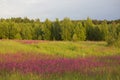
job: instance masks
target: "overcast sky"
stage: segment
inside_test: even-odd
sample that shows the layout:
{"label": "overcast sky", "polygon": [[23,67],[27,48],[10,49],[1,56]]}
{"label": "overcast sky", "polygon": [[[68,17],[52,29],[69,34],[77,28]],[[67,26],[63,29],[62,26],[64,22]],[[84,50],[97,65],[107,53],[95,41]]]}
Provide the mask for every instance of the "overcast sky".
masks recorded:
{"label": "overcast sky", "polygon": [[40,18],[40,20],[45,20],[47,18],[51,19],[49,20],[54,20],[56,18],[63,19],[65,17],[70,17],[72,19],[86,19],[88,16],[93,19],[106,19],[110,20],[115,19],[120,19],[120,0],[0,0],[0,18],[20,17],[26,17],[35,19],[36,18]]}

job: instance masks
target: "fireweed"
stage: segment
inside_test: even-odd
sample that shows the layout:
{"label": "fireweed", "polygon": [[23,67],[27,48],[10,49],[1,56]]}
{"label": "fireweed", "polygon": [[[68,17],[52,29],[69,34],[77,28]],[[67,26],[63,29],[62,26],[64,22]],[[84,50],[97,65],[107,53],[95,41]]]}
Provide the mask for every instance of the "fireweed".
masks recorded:
{"label": "fireweed", "polygon": [[112,65],[110,64],[115,65],[120,65],[120,56],[114,56],[108,57],[110,56],[104,57],[94,57],[78,58],[65,58],[59,57],[55,58],[54,56],[40,55],[36,55],[28,54],[30,55],[20,54],[1,54],[0,57],[0,71],[3,71],[4,70],[8,72],[15,72],[15,71],[23,73],[28,73],[45,74],[60,74],[70,72],[76,72],[84,74],[88,74],[94,72],[95,72],[96,69],[102,68]]}

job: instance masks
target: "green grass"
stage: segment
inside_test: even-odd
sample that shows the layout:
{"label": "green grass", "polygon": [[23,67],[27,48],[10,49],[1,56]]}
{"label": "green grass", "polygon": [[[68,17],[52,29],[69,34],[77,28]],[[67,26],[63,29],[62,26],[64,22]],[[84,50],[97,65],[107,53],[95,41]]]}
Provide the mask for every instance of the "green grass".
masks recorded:
{"label": "green grass", "polygon": [[[34,44],[26,44],[19,41],[11,40],[0,40],[0,54],[5,54],[12,53],[10,54],[18,53],[31,54],[29,53],[39,54],[43,54],[59,56],[63,57],[72,58],[78,57],[95,56],[105,56],[116,55],[120,55],[120,48],[111,47],[107,46],[107,43],[105,42],[99,42],[83,41],[79,42],[59,41],[45,41]],[[55,74],[48,77],[36,74],[22,74],[18,72],[18,73],[16,72],[12,73],[0,72],[0,80],[120,80],[120,69],[119,65],[117,66],[113,66],[112,69],[108,70],[105,69],[105,71],[109,71],[110,72],[105,72],[101,74],[98,73],[85,75],[84,74],[74,73],[65,73],[61,75]],[[99,68],[98,71],[99,73]]]}
{"label": "green grass", "polygon": [[19,53],[17,52],[26,53],[33,52],[37,52],[38,48],[37,50],[36,48],[29,45],[22,44],[18,42],[9,40],[3,40],[5,41],[0,41],[0,53],[4,54],[9,53]]}
{"label": "green grass", "polygon": [[58,75],[54,74],[56,75],[46,76],[31,74],[23,74],[25,75],[18,73],[13,73],[11,74],[7,74],[3,76],[0,76],[0,80],[120,80],[120,76],[115,74],[109,74],[111,73],[107,74],[106,73],[102,74],[97,74],[97,73],[94,75],[85,75],[77,73],[65,73],[61,75]]}
{"label": "green grass", "polygon": [[59,42],[55,41],[41,42],[40,42],[36,44],[25,44],[18,42],[10,40],[4,40],[2,41],[1,39],[0,44],[0,53],[4,54],[9,53],[21,53],[19,52],[26,53],[33,53],[37,54],[37,53],[41,54],[45,54],[54,55],[65,57],[77,57],[81,56],[79,57],[92,56],[100,56],[115,55],[119,55],[120,53],[120,49],[118,48],[112,47],[108,47],[106,42],[92,42],[88,41],[84,42],[85,41],[81,42],[67,42],[57,41]]}

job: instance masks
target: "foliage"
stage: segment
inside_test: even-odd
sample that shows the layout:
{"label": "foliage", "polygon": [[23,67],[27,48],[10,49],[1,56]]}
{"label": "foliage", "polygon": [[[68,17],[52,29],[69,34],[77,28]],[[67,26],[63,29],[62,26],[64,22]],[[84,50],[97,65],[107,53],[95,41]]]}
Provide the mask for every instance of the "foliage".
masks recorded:
{"label": "foliage", "polygon": [[86,29],[86,36],[87,40],[94,40],[94,35],[93,37],[94,33],[93,31],[94,25],[91,19],[88,17],[86,21],[84,21],[84,25]]}
{"label": "foliage", "polygon": [[59,20],[58,17],[54,23],[53,21],[52,32],[52,37],[51,35],[52,39],[53,40],[61,40],[61,33],[62,29],[61,31],[61,25]]}
{"label": "foliage", "polygon": [[72,40],[73,32],[73,26],[74,28],[73,24],[69,18],[65,18],[62,22],[62,27],[61,25],[62,30],[61,35],[62,35],[62,39],[66,41],[69,41],[67,40],[71,41]]}
{"label": "foliage", "polygon": [[110,45],[119,46],[120,25],[119,20],[115,20],[111,21],[104,20],[98,21],[100,20],[93,20],[88,17],[87,20],[72,20],[69,18],[67,18],[67,17],[60,21],[59,21],[58,17],[55,21],[49,21],[51,20],[47,19],[43,22],[39,22],[41,21],[38,19],[34,19],[36,20],[31,19],[31,20],[26,17],[22,19],[22,18],[18,17],[20,18],[1,19],[0,20],[0,39],[7,39],[30,40],[53,40],[62,41],[60,40],[67,41],[86,41],[84,40],[93,41],[107,41],[109,46]]}
{"label": "foliage", "polygon": [[86,38],[86,34],[85,27],[83,27],[82,23],[78,22],[78,24],[77,22],[74,29],[73,40],[78,41],[84,41]]}
{"label": "foliage", "polygon": [[119,42],[120,44],[120,29],[119,28],[120,26],[115,24],[116,23],[114,23],[110,25],[109,28],[109,34],[108,32],[107,40],[106,40],[108,43],[108,45],[118,47],[120,47]]}

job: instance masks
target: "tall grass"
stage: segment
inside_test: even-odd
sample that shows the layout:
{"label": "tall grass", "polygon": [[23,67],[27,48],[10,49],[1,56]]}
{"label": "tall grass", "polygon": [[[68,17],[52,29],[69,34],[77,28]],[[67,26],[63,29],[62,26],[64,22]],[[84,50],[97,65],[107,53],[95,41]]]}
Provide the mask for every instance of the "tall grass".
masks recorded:
{"label": "tall grass", "polygon": [[30,46],[31,45],[22,44],[18,42],[10,40],[0,40],[0,52],[1,54],[12,53],[17,53],[19,52],[24,53],[35,52],[39,51],[34,47]]}
{"label": "tall grass", "polygon": [[53,75],[48,77],[39,75],[29,74],[24,75],[19,73],[13,73],[11,74],[7,74],[4,76],[0,76],[0,80],[120,80],[120,76],[118,75],[112,76],[115,74],[104,74],[100,75],[96,74],[97,75],[90,75],[92,76],[88,75],[84,75],[76,73],[69,74],[65,74],[58,76],[60,75]]}
{"label": "tall grass", "polygon": [[0,40],[0,80],[120,80],[120,48],[110,47],[108,47],[106,42],[92,42],[88,41],[84,42],[73,42],[65,41],[67,42],[57,41],[34,41],[28,40],[30,41],[7,40]]}
{"label": "tall grass", "polygon": [[[39,55],[33,55],[29,54],[28,56],[24,54],[4,54],[6,55],[2,54],[0,55],[0,59],[2,59],[0,62],[0,80],[119,80],[120,78],[120,56],[112,56],[96,57],[74,58],[76,59],[64,58],[54,58],[52,55],[51,58],[49,58],[47,56],[43,56],[38,54]],[[43,57],[45,58],[42,58]]]}
{"label": "tall grass", "polygon": [[0,41],[0,53],[16,53],[20,52],[27,53],[33,53],[46,54],[59,56],[66,57],[78,57],[93,56],[103,56],[112,55],[116,55],[120,54],[120,49],[118,48],[112,47],[108,47],[106,42],[88,42],[90,41],[86,42],[60,42],[62,41],[56,42],[57,41],[49,42],[51,41],[45,42],[41,42],[29,44],[23,43],[19,41],[20,42],[16,41],[12,41],[4,40],[5,41]]}

